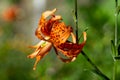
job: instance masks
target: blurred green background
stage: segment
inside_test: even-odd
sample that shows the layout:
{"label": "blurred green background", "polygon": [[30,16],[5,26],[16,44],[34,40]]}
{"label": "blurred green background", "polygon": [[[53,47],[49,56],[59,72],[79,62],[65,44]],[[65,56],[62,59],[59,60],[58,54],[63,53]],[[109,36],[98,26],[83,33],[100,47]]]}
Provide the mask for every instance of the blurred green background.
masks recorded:
{"label": "blurred green background", "polygon": [[[37,68],[34,72],[32,69],[35,59],[29,59],[28,60],[27,55],[33,52],[34,50],[28,48],[28,46],[36,44],[39,40],[37,38],[34,34],[35,30],[37,27],[39,19],[41,13],[47,10],[51,10],[55,8],[58,10],[56,14],[58,14],[62,16],[63,20],[66,24],[67,25],[71,25],[75,30],[75,23],[74,23],[72,11],[74,10],[74,0],[0,0],[0,80],[105,80],[93,72],[94,69],[84,57],[84,56],[80,54],[74,62],[68,63],[67,64],[62,62],[57,58],[55,53],[53,49],[49,52],[49,54],[42,59],[37,66]],[[103,73],[111,79],[112,79],[113,71],[113,61],[111,47],[111,43],[110,41],[114,39],[114,25],[115,21],[114,17],[115,9],[115,1],[113,0],[78,0],[78,8],[79,30],[79,36],[81,35],[82,31],[88,27],[87,36],[87,42],[84,48],[85,53],[89,56],[89,57],[98,67]],[[12,7],[13,6],[17,6],[17,11],[15,12],[15,16],[9,17],[5,11]],[[117,73],[118,75],[116,80],[120,80],[120,76],[119,78],[120,72],[120,62],[118,62],[118,69]],[[119,35],[120,33],[120,27],[118,27],[118,33]],[[5,15],[3,14],[7,15],[7,21],[6,19]],[[120,37],[118,34],[118,40]],[[117,25],[120,26],[120,23]]]}

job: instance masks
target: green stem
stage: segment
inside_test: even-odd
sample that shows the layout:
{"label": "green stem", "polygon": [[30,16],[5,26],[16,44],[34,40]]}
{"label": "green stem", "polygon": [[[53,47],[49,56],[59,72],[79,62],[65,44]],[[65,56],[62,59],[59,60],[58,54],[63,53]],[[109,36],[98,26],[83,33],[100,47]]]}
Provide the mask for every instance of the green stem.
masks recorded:
{"label": "green stem", "polygon": [[[117,13],[115,13],[115,40],[114,38],[115,42],[114,45],[115,43],[115,51],[114,49],[115,56],[118,56],[117,47],[117,28],[118,20]],[[114,63],[113,72],[113,80],[116,80],[117,68],[117,63],[116,59],[114,59]]]}
{"label": "green stem", "polygon": [[113,72],[113,80],[116,80],[116,76],[117,70],[117,61],[115,59],[114,63]]}
{"label": "green stem", "polygon": [[[114,36],[115,34],[114,41],[115,39],[114,45],[115,43],[115,47],[114,54],[115,52],[115,57],[118,56],[117,47],[117,42],[118,44],[117,39],[118,41],[117,36],[117,34],[118,30],[117,32],[118,26],[118,8],[117,10],[118,6],[118,0],[115,0],[115,10],[116,8],[115,15],[115,31]],[[113,80],[116,80],[117,68],[117,61],[118,60],[114,59],[114,63],[113,72]]]}
{"label": "green stem", "polygon": [[117,8],[118,4],[118,0],[115,0],[115,5]]}
{"label": "green stem", "polygon": [[106,80],[110,80],[107,76],[102,73],[99,69],[91,60],[85,53],[84,51],[81,51],[82,54],[89,63],[94,67],[95,71],[98,75],[102,77]]}
{"label": "green stem", "polygon": [[[118,30],[117,32],[118,24],[118,13],[116,9],[115,18],[115,44],[114,42],[115,46],[115,49],[116,47],[115,52],[115,56],[119,55],[117,53],[117,34]],[[117,7],[116,6],[116,8],[117,8]]]}
{"label": "green stem", "polygon": [[[81,51],[81,52],[87,61],[94,67],[97,74],[102,77],[106,80],[110,80],[107,76],[102,73],[98,68],[90,59],[85,53],[86,52]],[[77,0],[73,1],[75,2],[75,18],[76,30],[75,29],[76,35],[76,42],[78,43],[79,42],[78,37],[78,19],[77,6]]]}
{"label": "green stem", "polygon": [[76,31],[76,41],[78,44],[79,39],[78,41],[78,18],[77,5],[77,0],[75,0],[75,20],[76,28],[75,33]]}

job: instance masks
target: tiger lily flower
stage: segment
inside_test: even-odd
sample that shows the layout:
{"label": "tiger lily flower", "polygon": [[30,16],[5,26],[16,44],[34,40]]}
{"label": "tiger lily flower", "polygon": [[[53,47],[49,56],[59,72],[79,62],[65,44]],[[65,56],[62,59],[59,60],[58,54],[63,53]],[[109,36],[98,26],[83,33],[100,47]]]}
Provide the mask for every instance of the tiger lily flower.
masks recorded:
{"label": "tiger lily flower", "polygon": [[21,14],[21,10],[17,5],[13,5],[11,6],[4,11],[3,10],[2,16],[3,20],[7,22],[11,22],[16,20],[19,19],[19,15],[21,18],[20,12]]}
{"label": "tiger lily flower", "polygon": [[[71,62],[75,60],[79,53],[80,53],[86,42],[86,32],[83,32],[83,36],[84,40],[81,44],[77,44],[76,42],[76,38],[73,32],[73,30],[71,26],[66,26],[64,22],[60,21],[62,20],[62,17],[59,15],[55,15],[56,9],[54,9],[50,11],[46,11],[42,14],[40,19],[38,28],[36,30],[35,34],[38,38],[38,39],[42,40],[36,45],[35,46],[31,46],[31,48],[35,48],[36,50],[32,54],[28,55],[28,58],[35,58],[36,56],[36,60],[33,68],[35,71],[37,63],[46,55],[47,55],[49,51],[50,51],[53,46],[54,48],[54,49],[59,59],[62,60],[62,61],[68,63],[66,62]],[[68,41],[68,39],[71,35],[72,37],[72,42]],[[65,58],[61,57],[59,53],[60,53],[67,57]],[[50,16],[50,17],[48,20],[47,17],[48,17]]]}

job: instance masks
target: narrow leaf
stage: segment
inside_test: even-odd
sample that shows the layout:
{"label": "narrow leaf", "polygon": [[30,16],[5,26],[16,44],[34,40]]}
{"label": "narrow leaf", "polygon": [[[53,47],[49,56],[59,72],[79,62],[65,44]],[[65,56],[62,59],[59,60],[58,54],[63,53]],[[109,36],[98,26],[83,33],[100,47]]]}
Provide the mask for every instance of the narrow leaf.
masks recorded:
{"label": "narrow leaf", "polygon": [[120,10],[120,6],[118,6],[117,9],[117,14],[119,14]]}
{"label": "narrow leaf", "polygon": [[118,47],[118,55],[120,55],[120,44]]}
{"label": "narrow leaf", "polygon": [[76,19],[75,12],[76,11],[72,10],[72,14],[73,18],[75,24],[76,23]]}
{"label": "narrow leaf", "polygon": [[120,56],[117,56],[113,58],[117,59],[115,60],[120,60]]}
{"label": "narrow leaf", "polygon": [[115,56],[115,45],[113,40],[111,40],[111,48],[113,55],[111,56]]}

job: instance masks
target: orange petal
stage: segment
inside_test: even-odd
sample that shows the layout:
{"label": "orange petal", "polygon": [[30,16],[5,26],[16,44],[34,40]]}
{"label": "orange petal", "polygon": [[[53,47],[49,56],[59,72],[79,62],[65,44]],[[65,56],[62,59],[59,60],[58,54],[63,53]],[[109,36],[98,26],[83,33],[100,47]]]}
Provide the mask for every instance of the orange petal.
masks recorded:
{"label": "orange petal", "polygon": [[75,42],[76,44],[76,37],[73,32],[72,34],[71,32],[72,39],[74,44]]}
{"label": "orange petal", "polygon": [[43,18],[47,18],[48,16],[53,15],[56,11],[57,9],[56,8],[51,11],[45,11],[42,15]]}
{"label": "orange petal", "polygon": [[52,46],[52,43],[41,40],[43,41],[39,42],[39,44],[37,44],[37,48],[34,53],[30,54],[29,56],[28,54],[28,58],[32,58],[36,57],[36,59],[33,69],[34,71],[36,68],[36,66],[41,59],[49,52]]}
{"label": "orange petal", "polygon": [[48,42],[43,43],[45,42],[43,41],[42,41],[37,45],[39,45],[35,51],[36,52],[34,52],[26,57],[31,58],[33,58],[37,56],[38,55],[43,55],[51,49],[52,45],[52,43]]}
{"label": "orange petal", "polygon": [[55,46],[57,50],[61,52],[61,53],[69,58],[71,57],[75,57],[80,53],[86,42],[86,32],[83,32],[84,41],[80,44],[70,42],[66,42],[58,46]]}
{"label": "orange petal", "polygon": [[64,22],[60,22],[59,21],[55,22],[51,30],[50,35],[50,40],[53,44],[57,46],[61,44],[62,43],[66,42],[72,31],[72,28],[71,27],[67,27]]}
{"label": "orange petal", "polygon": [[43,55],[49,51],[50,51],[51,47],[52,47],[52,43],[48,42],[46,42],[44,48],[43,46],[41,50],[40,51],[40,53],[39,51],[37,55]]}
{"label": "orange petal", "polygon": [[40,60],[41,58],[41,56],[36,56],[36,60],[34,64],[33,70],[36,70],[36,66]]}
{"label": "orange petal", "polygon": [[31,48],[37,48],[46,42],[47,41],[41,40],[39,43],[33,46],[28,46]]}
{"label": "orange petal", "polygon": [[56,48],[54,46],[54,49],[56,53],[58,58],[62,61],[66,63],[68,63],[73,61],[77,58],[75,57],[67,57],[67,59],[61,57],[58,52]]}
{"label": "orange petal", "polygon": [[36,58],[36,59],[33,69],[34,71],[36,68],[36,66],[41,59],[46,55],[47,55],[50,50],[52,46],[52,44],[48,42],[47,44],[46,42],[46,46],[45,46],[37,53]]}
{"label": "orange petal", "polygon": [[37,57],[36,56],[40,50],[37,50],[31,54],[26,57],[31,58]]}
{"label": "orange petal", "polygon": [[62,20],[62,17],[59,15],[54,15],[51,19],[51,21],[55,21]]}
{"label": "orange petal", "polygon": [[[42,14],[40,19],[38,28],[36,30],[35,34],[38,38],[42,40],[46,40],[45,37],[49,37],[49,35],[51,28],[54,23],[54,21],[59,20],[61,20],[61,16],[57,15],[59,16],[54,16],[54,14],[56,11],[56,9],[54,9],[50,11],[46,11],[43,13]],[[49,15],[50,16],[51,14],[52,17],[48,20],[46,19]],[[48,39],[47,38],[47,40],[48,40]]]}

